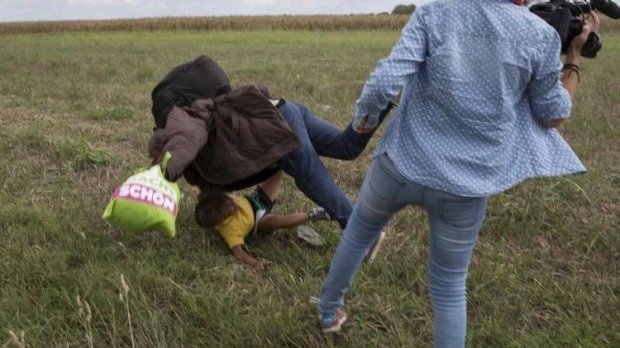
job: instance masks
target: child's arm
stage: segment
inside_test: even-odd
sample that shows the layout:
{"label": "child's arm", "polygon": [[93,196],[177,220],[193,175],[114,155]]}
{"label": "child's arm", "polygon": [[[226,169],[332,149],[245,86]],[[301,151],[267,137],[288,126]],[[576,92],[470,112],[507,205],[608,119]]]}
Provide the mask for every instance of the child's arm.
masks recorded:
{"label": "child's arm", "polygon": [[231,250],[235,258],[240,261],[253,267],[254,269],[259,270],[264,268],[268,266],[271,262],[264,260],[259,260],[253,257],[247,253],[244,249],[244,244],[238,244],[231,248]]}
{"label": "child's arm", "polygon": [[245,250],[244,235],[246,234],[239,232],[241,231],[241,227],[229,224],[225,226],[219,226],[215,228],[225,240],[234,256],[238,260],[258,270],[266,267],[270,263],[267,261],[260,261],[248,254]]}

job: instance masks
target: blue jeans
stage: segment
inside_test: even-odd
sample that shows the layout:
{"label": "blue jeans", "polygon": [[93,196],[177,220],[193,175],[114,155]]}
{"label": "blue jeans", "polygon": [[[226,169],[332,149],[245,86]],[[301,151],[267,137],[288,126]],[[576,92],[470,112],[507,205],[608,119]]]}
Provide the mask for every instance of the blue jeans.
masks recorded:
{"label": "blue jeans", "polygon": [[428,267],[428,284],[434,316],[434,335],[435,347],[464,347],[466,332],[466,281],[470,260],[486,211],[487,197],[463,197],[425,187],[402,177],[386,153],[374,160],[364,181],[358,201],[333,258],[329,273],[321,289],[319,305],[322,318],[331,318],[344,303],[344,296],[352,284],[354,277],[370,247],[376,240],[391,216],[407,205],[416,205],[425,209],[428,213],[430,229],[430,247]]}
{"label": "blue jeans", "polygon": [[[343,132],[329,123],[318,118],[304,106],[293,101],[288,101],[278,108],[301,143],[301,147],[279,161],[279,166],[294,179],[296,186],[312,201],[325,209],[330,216],[344,229],[352,210],[352,204],[346,195],[334,181],[329,172],[321,161],[320,156],[343,160],[352,160],[359,156],[366,146],[374,133],[358,134],[352,128],[351,123]],[[388,107],[380,116],[381,123],[392,107]]]}

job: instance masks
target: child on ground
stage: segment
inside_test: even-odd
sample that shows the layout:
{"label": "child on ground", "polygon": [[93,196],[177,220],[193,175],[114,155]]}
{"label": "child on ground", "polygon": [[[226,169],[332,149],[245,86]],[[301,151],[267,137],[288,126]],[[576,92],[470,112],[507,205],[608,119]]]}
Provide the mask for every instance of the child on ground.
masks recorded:
{"label": "child on ground", "polygon": [[199,225],[206,228],[214,228],[220,233],[227,243],[236,259],[257,269],[262,269],[269,265],[269,261],[256,259],[246,252],[244,240],[248,235],[267,233],[280,229],[296,227],[308,221],[329,220],[329,216],[323,208],[317,207],[307,212],[302,212],[283,215],[272,214],[271,212],[282,182],[283,171],[280,170],[266,181],[258,186],[253,194],[242,196],[236,196],[220,191],[203,191],[195,208],[195,218]]}

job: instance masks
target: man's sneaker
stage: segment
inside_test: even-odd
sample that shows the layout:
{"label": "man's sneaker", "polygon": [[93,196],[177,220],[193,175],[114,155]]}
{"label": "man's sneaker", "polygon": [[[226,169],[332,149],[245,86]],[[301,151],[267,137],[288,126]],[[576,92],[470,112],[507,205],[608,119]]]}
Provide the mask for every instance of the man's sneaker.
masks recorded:
{"label": "man's sneaker", "polygon": [[307,212],[309,213],[308,214],[310,221],[329,220],[331,220],[331,218],[324,208],[320,207],[316,207]]}
{"label": "man's sneaker", "polygon": [[329,322],[325,322],[319,319],[319,328],[324,334],[331,333],[340,332],[343,323],[345,323],[348,318],[347,314],[343,311],[339,309],[336,313],[335,317]]}
{"label": "man's sneaker", "polygon": [[370,247],[366,256],[364,260],[371,264],[377,255],[382,243],[385,238],[386,233],[384,232],[386,231],[381,231],[380,235],[379,236],[372,246]]}

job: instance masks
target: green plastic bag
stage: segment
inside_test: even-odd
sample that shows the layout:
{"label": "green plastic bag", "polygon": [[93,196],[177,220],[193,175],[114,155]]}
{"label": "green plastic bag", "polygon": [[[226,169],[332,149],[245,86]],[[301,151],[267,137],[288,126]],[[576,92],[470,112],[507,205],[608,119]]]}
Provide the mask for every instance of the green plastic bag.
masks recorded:
{"label": "green plastic bag", "polygon": [[139,232],[157,230],[169,237],[174,237],[176,232],[175,225],[181,195],[178,185],[165,179],[162,171],[171,156],[167,153],[162,166],[156,165],[148,169],[144,169],[130,177],[120,186],[116,188],[103,214],[103,219],[111,224],[129,232]]}

